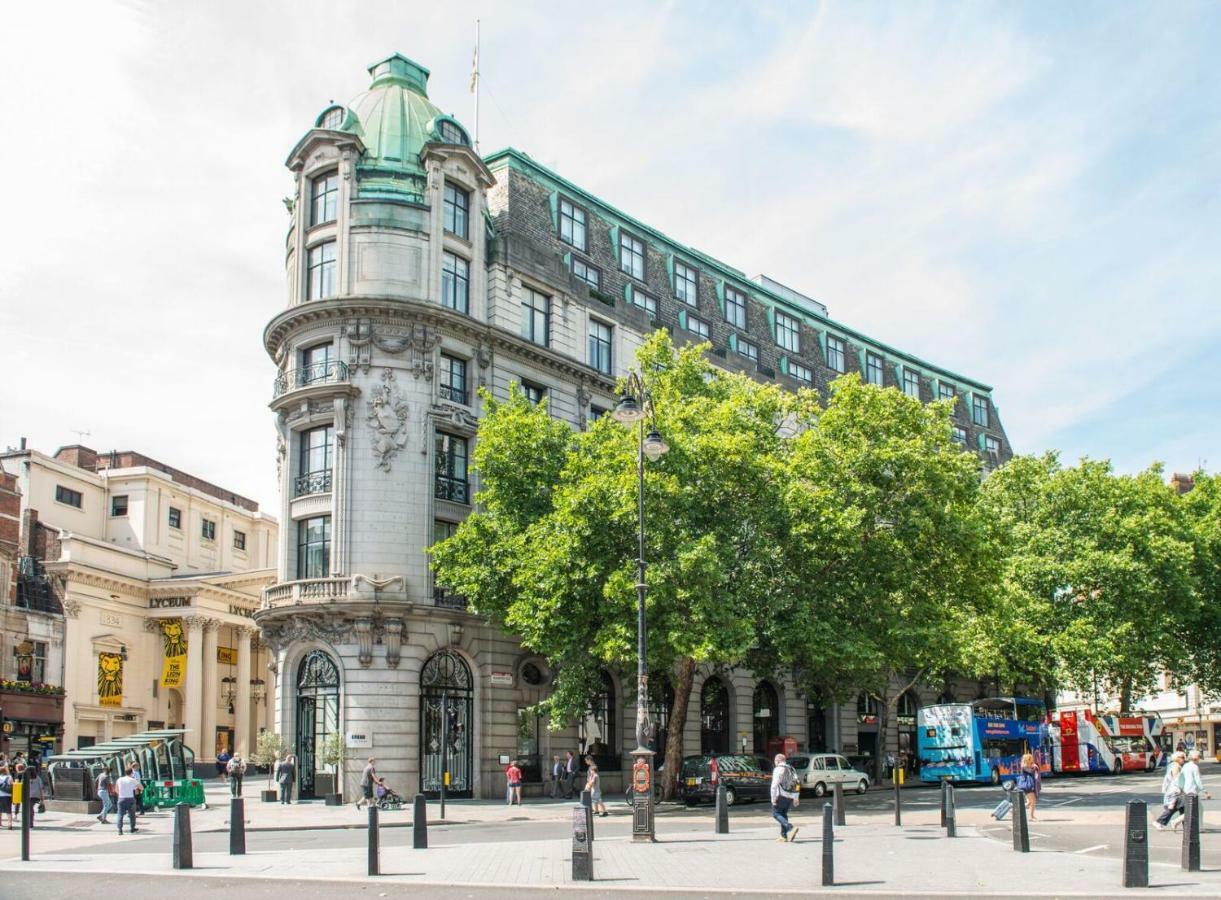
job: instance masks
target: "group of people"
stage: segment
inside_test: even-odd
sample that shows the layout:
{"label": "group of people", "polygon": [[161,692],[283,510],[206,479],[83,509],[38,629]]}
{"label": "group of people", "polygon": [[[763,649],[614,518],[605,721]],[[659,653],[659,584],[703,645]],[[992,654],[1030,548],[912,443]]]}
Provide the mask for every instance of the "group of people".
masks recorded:
{"label": "group of people", "polygon": [[576,795],[575,786],[579,768],[579,761],[572,751],[566,751],[565,756],[554,755],[551,773],[552,777],[551,798],[556,799],[572,799]]}
{"label": "group of people", "polygon": [[[10,831],[17,824],[22,802],[28,802],[30,813],[30,828],[34,827],[35,813],[45,811],[43,777],[40,762],[37,757],[26,758],[19,750],[11,760],[4,754],[0,756],[0,827],[4,827],[6,815]],[[22,783],[28,771],[29,798],[22,798]]]}
{"label": "group of people", "polygon": [[1201,757],[1200,751],[1194,749],[1187,753],[1182,750],[1176,750],[1172,756],[1162,783],[1163,803],[1163,810],[1154,823],[1156,829],[1165,830],[1177,814],[1179,818],[1172,826],[1177,829],[1185,817],[1185,801],[1187,796],[1202,796],[1206,799],[1211,799],[1211,794],[1204,790],[1198,763]]}
{"label": "group of people", "polygon": [[131,833],[137,833],[136,818],[145,814],[143,799],[144,785],[138,763],[128,766],[116,780],[108,769],[104,769],[95,776],[94,787],[101,806],[101,812],[95,817],[103,824],[108,824],[107,816],[113,812],[117,815],[118,834],[123,835],[124,817],[128,819]]}

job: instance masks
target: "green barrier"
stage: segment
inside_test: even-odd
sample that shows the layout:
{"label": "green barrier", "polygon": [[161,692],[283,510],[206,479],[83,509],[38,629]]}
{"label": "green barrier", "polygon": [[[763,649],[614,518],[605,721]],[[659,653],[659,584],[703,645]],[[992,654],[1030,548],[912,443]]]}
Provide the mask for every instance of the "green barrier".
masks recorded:
{"label": "green barrier", "polygon": [[200,780],[193,779],[173,782],[150,782],[144,786],[144,806],[161,809],[174,807],[181,803],[186,803],[193,807],[203,806],[205,801],[203,785]]}

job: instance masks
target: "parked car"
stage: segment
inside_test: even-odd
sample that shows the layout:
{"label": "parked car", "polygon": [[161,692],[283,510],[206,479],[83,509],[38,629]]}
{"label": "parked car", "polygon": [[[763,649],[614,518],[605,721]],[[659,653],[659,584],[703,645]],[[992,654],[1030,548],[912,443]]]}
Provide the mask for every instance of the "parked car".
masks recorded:
{"label": "parked car", "polygon": [[761,799],[770,799],[770,778],[761,768],[753,757],[733,754],[712,754],[684,758],[678,785],[678,796],[690,807],[702,802],[715,802],[717,785],[723,783],[726,788],[726,800],[729,805],[748,800]]}
{"label": "parked car", "polygon": [[814,796],[822,797],[837,783],[843,785],[843,790],[854,790],[858,793],[866,793],[871,782],[867,774],[853,767],[845,757],[835,754],[812,754],[790,756],[787,761],[795,770],[804,789],[812,790]]}

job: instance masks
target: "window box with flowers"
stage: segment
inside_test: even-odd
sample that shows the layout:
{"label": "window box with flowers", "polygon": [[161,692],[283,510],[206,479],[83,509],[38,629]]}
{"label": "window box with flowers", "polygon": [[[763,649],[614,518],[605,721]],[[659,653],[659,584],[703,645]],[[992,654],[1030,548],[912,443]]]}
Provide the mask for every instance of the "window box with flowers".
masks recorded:
{"label": "window box with flowers", "polygon": [[19,681],[0,680],[0,690],[25,693],[60,696],[64,694],[64,687],[42,683],[35,683]]}

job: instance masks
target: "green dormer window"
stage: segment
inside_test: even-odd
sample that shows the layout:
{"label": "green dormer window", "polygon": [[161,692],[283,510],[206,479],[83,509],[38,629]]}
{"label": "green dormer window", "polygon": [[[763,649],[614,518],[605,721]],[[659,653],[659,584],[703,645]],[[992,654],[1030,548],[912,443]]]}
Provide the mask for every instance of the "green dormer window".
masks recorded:
{"label": "green dormer window", "polygon": [[745,329],[747,325],[747,299],[745,294],[727,285],[724,291],[724,309],[726,322],[738,328]]}
{"label": "green dormer window", "polygon": [[438,122],[438,132],[442,140],[446,143],[467,146],[469,142],[465,133],[457,124],[450,120],[441,118]]}
{"label": "green dormer window", "polygon": [[881,358],[869,352],[866,356],[866,379],[867,383],[879,386],[884,386],[884,373],[883,362]]}
{"label": "green dormer window", "polygon": [[645,259],[646,259],[644,242],[627,233],[620,233],[620,265],[622,271],[639,280],[644,281],[646,276]]}
{"label": "green dormer window", "polygon": [[559,232],[561,241],[570,245],[583,252],[587,250],[586,215],[585,210],[565,199],[561,198],[559,202]]}
{"label": "green dormer window", "polygon": [[674,269],[675,296],[682,302],[694,307],[698,306],[698,270],[683,263],[675,261]]}
{"label": "green dormer window", "polygon": [[912,398],[920,400],[920,381],[918,373],[910,369],[905,368],[903,372],[903,390],[906,395]]}
{"label": "green dormer window", "polygon": [[800,353],[800,325],[797,319],[784,313],[777,312],[775,319],[775,336],[777,345],[783,349],[795,353]]}
{"label": "green dormer window", "polygon": [[977,396],[972,397],[972,422],[976,425],[983,427],[989,427],[989,416],[988,401],[986,397]]}
{"label": "green dormer window", "polygon": [[341,106],[332,106],[323,112],[318,121],[318,127],[328,130],[336,130],[341,127],[346,117],[346,109]]}
{"label": "green dormer window", "polygon": [[846,372],[846,351],[845,342],[841,339],[834,336],[828,335],[826,341],[826,351],[827,363],[830,368],[836,372],[842,374]]}

